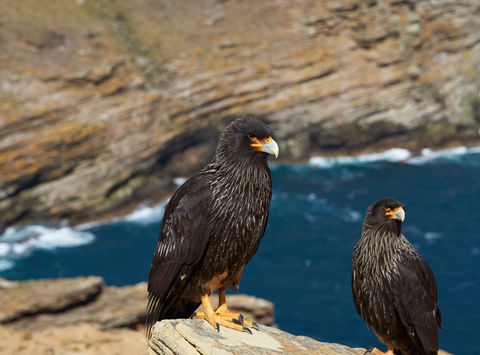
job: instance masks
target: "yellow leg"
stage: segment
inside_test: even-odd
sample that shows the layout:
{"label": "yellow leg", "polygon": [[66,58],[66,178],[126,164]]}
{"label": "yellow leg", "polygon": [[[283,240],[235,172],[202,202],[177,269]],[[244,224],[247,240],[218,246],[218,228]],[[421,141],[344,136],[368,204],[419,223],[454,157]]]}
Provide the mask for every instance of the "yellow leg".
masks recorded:
{"label": "yellow leg", "polygon": [[213,309],[210,303],[208,295],[201,296],[201,301],[204,308],[205,312],[197,312],[194,318],[200,319],[204,319],[210,323],[215,329],[220,330],[220,325],[239,331],[243,331],[252,332],[248,329],[239,322],[238,323],[234,322],[231,318],[227,319],[213,311]]}
{"label": "yellow leg", "polygon": [[258,324],[254,322],[244,319],[240,313],[236,313],[230,312],[227,306],[226,301],[226,296],[225,292],[227,287],[223,287],[218,290],[219,305],[215,311],[217,315],[223,318],[230,319],[234,320],[234,322],[239,322],[247,327],[252,328],[259,330]]}
{"label": "yellow leg", "polygon": [[380,355],[394,355],[394,349],[390,347],[389,347],[387,351],[388,352],[383,352],[377,348],[369,348],[365,353],[365,354]]}

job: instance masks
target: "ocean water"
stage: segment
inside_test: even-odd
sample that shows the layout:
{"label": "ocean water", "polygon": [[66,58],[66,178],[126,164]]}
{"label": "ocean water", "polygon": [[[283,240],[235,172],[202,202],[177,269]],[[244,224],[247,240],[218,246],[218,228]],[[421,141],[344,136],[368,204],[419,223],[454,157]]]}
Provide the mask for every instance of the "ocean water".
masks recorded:
{"label": "ocean water", "polygon": [[[309,336],[322,341],[342,343],[353,347],[382,346],[356,313],[352,299],[350,285],[351,253],[360,235],[362,221],[367,207],[379,197],[393,197],[405,203],[407,208],[403,230],[405,235],[420,251],[435,273],[439,291],[439,305],[443,315],[443,329],[440,333],[440,347],[456,354],[478,354],[478,346],[474,341],[480,328],[480,148],[459,148],[441,151],[423,150],[421,156],[413,156],[405,149],[394,149],[381,153],[356,157],[312,158],[308,164],[296,166],[271,165],[274,189],[268,228],[258,252],[246,267],[239,291],[272,300],[276,307],[276,321],[281,329],[295,334]],[[65,222],[60,228],[41,224],[7,229],[0,237],[0,277],[20,280],[34,278],[100,275],[111,285],[124,285],[146,281],[163,214],[163,205],[152,207],[144,205],[130,215],[105,224],[88,224],[72,228]]]}

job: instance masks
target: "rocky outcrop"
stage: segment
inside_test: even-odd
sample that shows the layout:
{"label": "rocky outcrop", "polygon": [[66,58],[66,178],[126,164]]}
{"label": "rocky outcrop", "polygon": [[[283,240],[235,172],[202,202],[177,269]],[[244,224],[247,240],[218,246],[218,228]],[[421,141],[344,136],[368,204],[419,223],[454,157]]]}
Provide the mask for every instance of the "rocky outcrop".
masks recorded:
{"label": "rocky outcrop", "polygon": [[[121,287],[105,286],[102,278],[93,276],[84,278],[56,279],[44,279],[19,282],[11,282],[3,281],[0,285],[0,324],[13,329],[38,331],[51,328],[72,326],[83,323],[95,324],[101,330],[126,327],[133,329],[144,326],[146,315],[147,293],[147,284],[143,282],[135,285]],[[261,324],[274,325],[274,305],[269,301],[251,296],[241,295],[227,295],[229,308]],[[218,303],[218,296],[211,295],[211,303],[215,308]],[[1,284],[8,286],[2,289]]]}
{"label": "rocky outcrop", "polygon": [[[227,302],[231,311],[241,313],[248,319],[259,323],[260,332],[252,328],[252,334],[242,333],[221,327],[219,333],[205,321],[188,319],[160,321],[155,324],[152,337],[147,345],[144,328],[147,293],[146,283],[121,287],[105,286],[101,277],[81,277],[75,278],[53,280],[47,279],[15,282],[0,279],[0,354],[13,355],[80,353],[85,355],[104,354],[160,354],[188,354],[192,355],[205,354],[347,354],[351,355],[364,353],[365,349],[354,349],[338,344],[320,342],[304,336],[296,336],[269,326],[274,325],[274,307],[271,302],[247,295],[227,295]],[[217,306],[217,297],[212,295],[211,300],[213,307]]]}
{"label": "rocky outcrop", "polygon": [[34,280],[22,282],[18,282],[0,291],[1,298],[0,303],[0,323],[9,323],[14,322],[22,318],[42,313],[48,313],[59,312],[76,306],[88,302],[96,297],[101,291],[103,280],[99,277],[90,277],[86,278],[62,279],[52,279]]}
{"label": "rocky outcrop", "polygon": [[1,35],[0,40],[0,215],[6,225],[43,217],[70,218],[75,221],[97,218],[139,200],[164,198],[174,187],[172,178],[190,175],[207,161],[211,154],[219,131],[232,116],[253,112],[269,121],[277,133],[282,159],[296,162],[313,154],[343,154],[399,146],[411,148],[478,143],[480,123],[480,7],[477,1],[431,0],[409,1],[386,0],[378,1],[338,0],[295,2],[241,0],[219,1],[165,1],[160,4],[149,2],[57,1],[44,6],[32,1],[6,0],[0,6]]}
{"label": "rocky outcrop", "polygon": [[248,354],[254,355],[263,354],[311,354],[334,355],[363,355],[366,349],[353,349],[343,345],[319,342],[311,338],[289,334],[278,329],[261,325],[259,331],[253,329],[251,334],[222,327],[219,332],[203,320],[169,320],[156,323],[152,331],[152,336],[149,342],[149,355],[180,355],[235,354],[239,355]]}
{"label": "rocky outcrop", "polygon": [[[149,345],[149,355],[200,355],[215,354],[256,355],[299,354],[338,355],[363,355],[367,349],[361,348],[351,348],[340,344],[320,342],[308,337],[293,335],[275,328],[261,325],[259,331],[252,329],[252,334],[236,331],[222,327],[219,332],[204,320],[165,320],[154,325]],[[439,355],[448,355],[450,354],[440,350]]]}

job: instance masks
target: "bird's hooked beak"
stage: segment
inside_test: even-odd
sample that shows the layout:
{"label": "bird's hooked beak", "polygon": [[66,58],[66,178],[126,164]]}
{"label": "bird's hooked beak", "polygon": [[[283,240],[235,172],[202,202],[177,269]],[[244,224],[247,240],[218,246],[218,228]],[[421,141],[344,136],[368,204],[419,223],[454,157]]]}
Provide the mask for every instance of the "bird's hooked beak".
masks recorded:
{"label": "bird's hooked beak", "polygon": [[278,145],[275,140],[271,137],[270,137],[263,139],[259,139],[255,137],[251,138],[251,142],[252,140],[251,146],[255,148],[257,151],[261,151],[275,156],[275,158],[277,158],[279,153],[279,149]]}
{"label": "bird's hooked beak", "polygon": [[385,211],[385,215],[387,215],[389,219],[398,220],[402,222],[404,221],[405,217],[405,210],[401,206],[391,210],[390,208],[386,208]]}

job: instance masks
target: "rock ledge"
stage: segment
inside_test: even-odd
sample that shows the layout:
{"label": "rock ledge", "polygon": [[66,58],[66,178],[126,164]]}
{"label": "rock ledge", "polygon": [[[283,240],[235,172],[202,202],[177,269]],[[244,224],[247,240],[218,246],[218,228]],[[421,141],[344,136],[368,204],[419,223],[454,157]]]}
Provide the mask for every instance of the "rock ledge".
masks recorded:
{"label": "rock ledge", "polygon": [[296,336],[272,327],[259,325],[260,331],[252,330],[252,335],[245,332],[241,333],[224,327],[218,332],[204,320],[164,320],[155,324],[149,344],[149,355],[186,355],[213,354],[217,355],[240,354],[301,354],[348,355],[362,355],[366,349],[358,348],[353,349],[343,345],[331,343],[324,343],[305,336]]}

